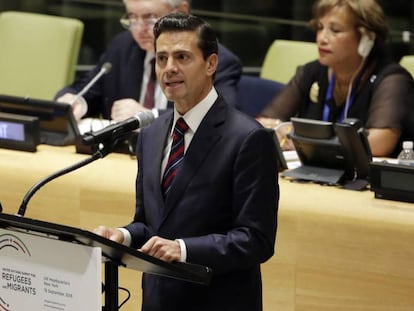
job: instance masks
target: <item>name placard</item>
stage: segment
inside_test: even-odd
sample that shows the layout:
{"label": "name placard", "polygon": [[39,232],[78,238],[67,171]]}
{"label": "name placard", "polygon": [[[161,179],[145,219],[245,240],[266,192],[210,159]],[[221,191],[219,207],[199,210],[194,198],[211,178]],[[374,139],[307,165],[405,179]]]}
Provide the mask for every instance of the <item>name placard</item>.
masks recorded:
{"label": "name placard", "polygon": [[3,148],[11,149],[34,152],[37,148],[37,146],[40,142],[40,136],[39,121],[37,117],[34,117],[0,112],[0,147]]}

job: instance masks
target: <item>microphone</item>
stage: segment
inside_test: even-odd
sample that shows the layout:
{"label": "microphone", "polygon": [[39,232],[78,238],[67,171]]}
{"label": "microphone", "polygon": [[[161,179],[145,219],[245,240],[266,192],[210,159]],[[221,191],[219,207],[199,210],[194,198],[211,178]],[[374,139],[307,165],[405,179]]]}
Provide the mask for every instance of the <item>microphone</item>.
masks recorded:
{"label": "microphone", "polygon": [[86,145],[90,145],[97,144],[110,141],[114,141],[120,138],[129,132],[139,128],[143,128],[153,122],[154,118],[154,114],[150,111],[143,111],[136,114],[136,115],[125,120],[108,126],[100,130],[93,132],[86,132],[82,137],[82,142]]}
{"label": "microphone", "polygon": [[71,105],[72,105],[89,90],[96,82],[101,76],[107,73],[111,70],[112,66],[112,64],[108,62],[107,62],[103,64],[100,70],[90,81],[75,97],[70,104]]}

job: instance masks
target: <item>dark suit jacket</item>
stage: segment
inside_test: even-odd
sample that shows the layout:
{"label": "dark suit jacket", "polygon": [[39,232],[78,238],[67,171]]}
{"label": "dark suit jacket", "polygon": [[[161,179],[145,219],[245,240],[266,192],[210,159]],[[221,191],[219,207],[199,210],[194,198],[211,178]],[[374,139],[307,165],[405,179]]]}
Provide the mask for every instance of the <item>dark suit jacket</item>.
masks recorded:
{"label": "dark suit jacket", "polygon": [[220,96],[201,123],[187,151],[180,170],[176,176],[165,202],[162,196],[160,184],[161,176],[160,170],[163,150],[167,137],[172,125],[172,113],[165,113],[155,120],[153,124],[142,130],[138,140],[137,149],[138,165],[136,213],[133,222],[126,227],[132,234],[132,247],[139,248],[149,237],[156,235],[170,239],[183,239],[187,247],[187,261],[213,268],[213,277],[210,286],[198,285],[164,277],[144,274],[143,281],[143,311],[181,310],[262,311],[262,295],[260,265],[273,255],[276,234],[279,191],[275,144],[269,133],[254,120],[227,104]]}
{"label": "dark suit jacket", "polygon": [[[88,104],[88,112],[86,116],[100,116],[110,120],[112,103],[116,100],[127,98],[132,98],[138,101],[140,97],[144,62],[146,52],[137,45],[129,31],[125,31],[115,36],[109,47],[101,57],[99,62],[96,67],[80,79],[75,81],[73,84],[62,89],[54,96],[56,98],[68,92],[73,93],[77,93],[98,73],[105,62],[110,62],[112,65],[111,71],[107,74],[101,77],[97,82],[84,96]],[[219,63],[215,78],[215,86],[219,93],[232,105],[236,106],[236,100],[237,84],[241,75],[242,67],[240,60],[231,52],[223,46],[219,44]]]}

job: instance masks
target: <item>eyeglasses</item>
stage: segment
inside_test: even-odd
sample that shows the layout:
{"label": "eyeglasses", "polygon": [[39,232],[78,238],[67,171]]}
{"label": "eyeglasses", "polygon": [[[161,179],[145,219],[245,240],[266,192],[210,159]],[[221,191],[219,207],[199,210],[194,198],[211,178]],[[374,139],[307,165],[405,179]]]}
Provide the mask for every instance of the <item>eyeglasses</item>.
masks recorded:
{"label": "eyeglasses", "polygon": [[132,27],[140,26],[147,27],[153,27],[157,21],[159,19],[154,15],[152,14],[141,17],[135,15],[130,13],[125,13],[120,19],[120,23],[125,29],[129,29]]}

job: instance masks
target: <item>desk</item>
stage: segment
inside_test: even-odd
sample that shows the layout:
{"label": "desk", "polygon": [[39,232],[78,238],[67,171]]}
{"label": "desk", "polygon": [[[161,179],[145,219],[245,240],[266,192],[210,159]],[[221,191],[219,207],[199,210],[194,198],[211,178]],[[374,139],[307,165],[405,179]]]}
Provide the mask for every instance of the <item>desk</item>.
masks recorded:
{"label": "desk", "polygon": [[[414,204],[375,199],[372,191],[358,192],[324,186],[291,182],[280,179],[281,194],[279,212],[279,223],[275,256],[263,265],[264,311],[339,310],[402,310],[414,310]],[[41,188],[28,204],[26,216],[90,230],[101,223],[115,226],[128,223],[133,216],[135,200],[134,189],[136,169],[136,161],[123,154],[110,154],[105,158],[53,181]],[[6,213],[16,213],[22,199],[29,188],[42,178],[58,170],[73,164],[88,156],[75,153],[74,147],[60,147],[40,146],[37,153],[29,153],[0,149],[0,199]],[[121,310],[136,310],[140,300],[140,273],[120,270],[120,286],[127,287],[134,297]]]}

